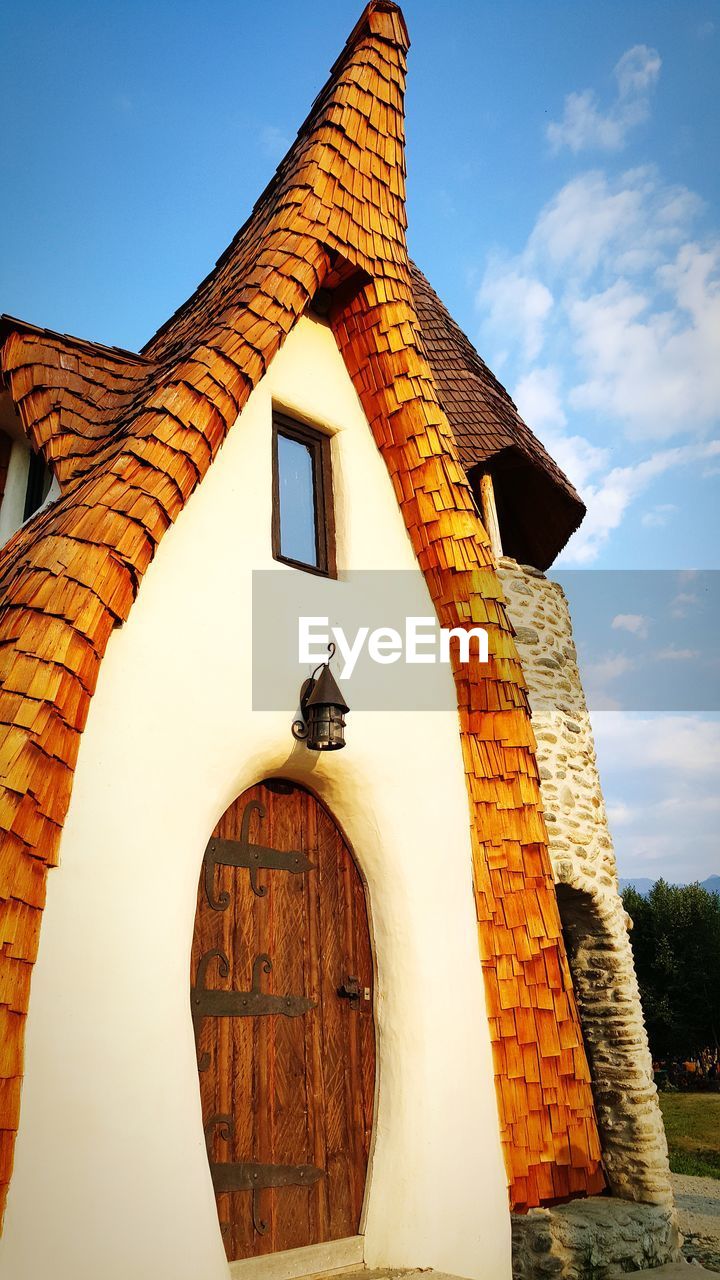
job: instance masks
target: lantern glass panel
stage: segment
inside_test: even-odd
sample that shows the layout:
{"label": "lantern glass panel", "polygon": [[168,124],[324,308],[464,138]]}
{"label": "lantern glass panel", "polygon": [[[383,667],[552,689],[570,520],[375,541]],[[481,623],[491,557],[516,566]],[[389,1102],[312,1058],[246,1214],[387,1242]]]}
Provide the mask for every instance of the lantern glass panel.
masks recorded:
{"label": "lantern glass panel", "polygon": [[312,750],[338,750],[345,746],[344,732],[345,720],[343,712],[335,706],[324,704],[309,708],[307,747]]}

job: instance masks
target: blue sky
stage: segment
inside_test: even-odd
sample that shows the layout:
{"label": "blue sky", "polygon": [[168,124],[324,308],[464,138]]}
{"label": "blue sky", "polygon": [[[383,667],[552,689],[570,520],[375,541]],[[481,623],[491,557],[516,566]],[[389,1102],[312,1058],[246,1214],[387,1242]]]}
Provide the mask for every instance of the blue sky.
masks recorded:
{"label": "blue sky", "polygon": [[[589,517],[561,560],[564,569],[717,569],[720,438],[720,231],[717,156],[720,152],[720,111],[714,84],[720,40],[720,5],[702,0],[573,0],[506,0],[502,3],[408,0],[405,11],[412,38],[408,100],[409,217],[412,254],[587,500]],[[355,0],[193,3],[27,2],[5,17],[1,62],[4,93],[1,309],[49,327],[137,349],[196,285],[235,232],[290,141],[361,8]],[[717,721],[694,710],[678,719],[660,708],[654,713],[595,712],[598,746],[622,873],[691,878],[720,870],[712,833],[720,745]],[[607,694],[611,706],[614,674],[629,660],[636,635],[617,627],[606,656]],[[684,796],[685,808],[659,815],[659,794]],[[667,742],[666,756],[646,765],[648,740]],[[690,610],[687,644],[675,647],[695,653]]]}

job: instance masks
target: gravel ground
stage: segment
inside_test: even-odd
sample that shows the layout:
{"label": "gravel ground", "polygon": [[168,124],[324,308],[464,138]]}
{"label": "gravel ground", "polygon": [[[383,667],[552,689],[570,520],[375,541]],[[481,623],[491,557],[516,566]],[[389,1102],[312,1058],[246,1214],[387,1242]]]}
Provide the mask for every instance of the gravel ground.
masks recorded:
{"label": "gravel ground", "polygon": [[689,1261],[696,1260],[711,1271],[720,1272],[720,1179],[672,1174],[672,1180],[679,1221],[680,1230],[685,1239],[682,1252]]}

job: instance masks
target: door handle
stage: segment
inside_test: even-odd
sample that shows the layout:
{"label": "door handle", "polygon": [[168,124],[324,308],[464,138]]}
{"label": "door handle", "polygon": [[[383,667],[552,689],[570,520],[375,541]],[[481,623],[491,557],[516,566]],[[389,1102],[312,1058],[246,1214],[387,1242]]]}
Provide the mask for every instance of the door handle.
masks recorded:
{"label": "door handle", "polygon": [[350,1003],[351,1008],[355,1008],[359,1006],[361,993],[360,988],[360,981],[356,976],[351,976],[346,978],[343,984],[338,988],[337,993],[340,998],[347,999]]}

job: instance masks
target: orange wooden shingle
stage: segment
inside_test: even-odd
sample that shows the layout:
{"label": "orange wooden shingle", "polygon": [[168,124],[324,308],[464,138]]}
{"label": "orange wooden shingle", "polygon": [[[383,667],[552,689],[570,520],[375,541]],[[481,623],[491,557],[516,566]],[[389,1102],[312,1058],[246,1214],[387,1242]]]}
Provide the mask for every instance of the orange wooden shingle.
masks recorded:
{"label": "orange wooden shingle", "polygon": [[242,407],[296,321],[322,285],[337,285],[329,320],[386,465],[442,626],[485,624],[490,636],[490,663],[454,667],[471,821],[476,910],[495,1056],[500,1122],[512,1203],[519,1208],[603,1187],[599,1145],[586,1062],[553,888],[525,685],[492,560],[423,345],[406,242],[403,105],[408,37],[399,8],[388,0],[371,0],[287,158],[212,273],[139,356],[71,342],[67,368],[59,338],[7,321],[2,370],[30,438],[54,464],[63,496],[15,535],[0,558],[0,894],[0,991],[7,1036],[0,1058],[0,1178],[7,1184],[18,1114],[23,1024],[42,911],[46,868],[56,863],[79,743],[109,633],[125,620],[158,543],[210,466]]}

